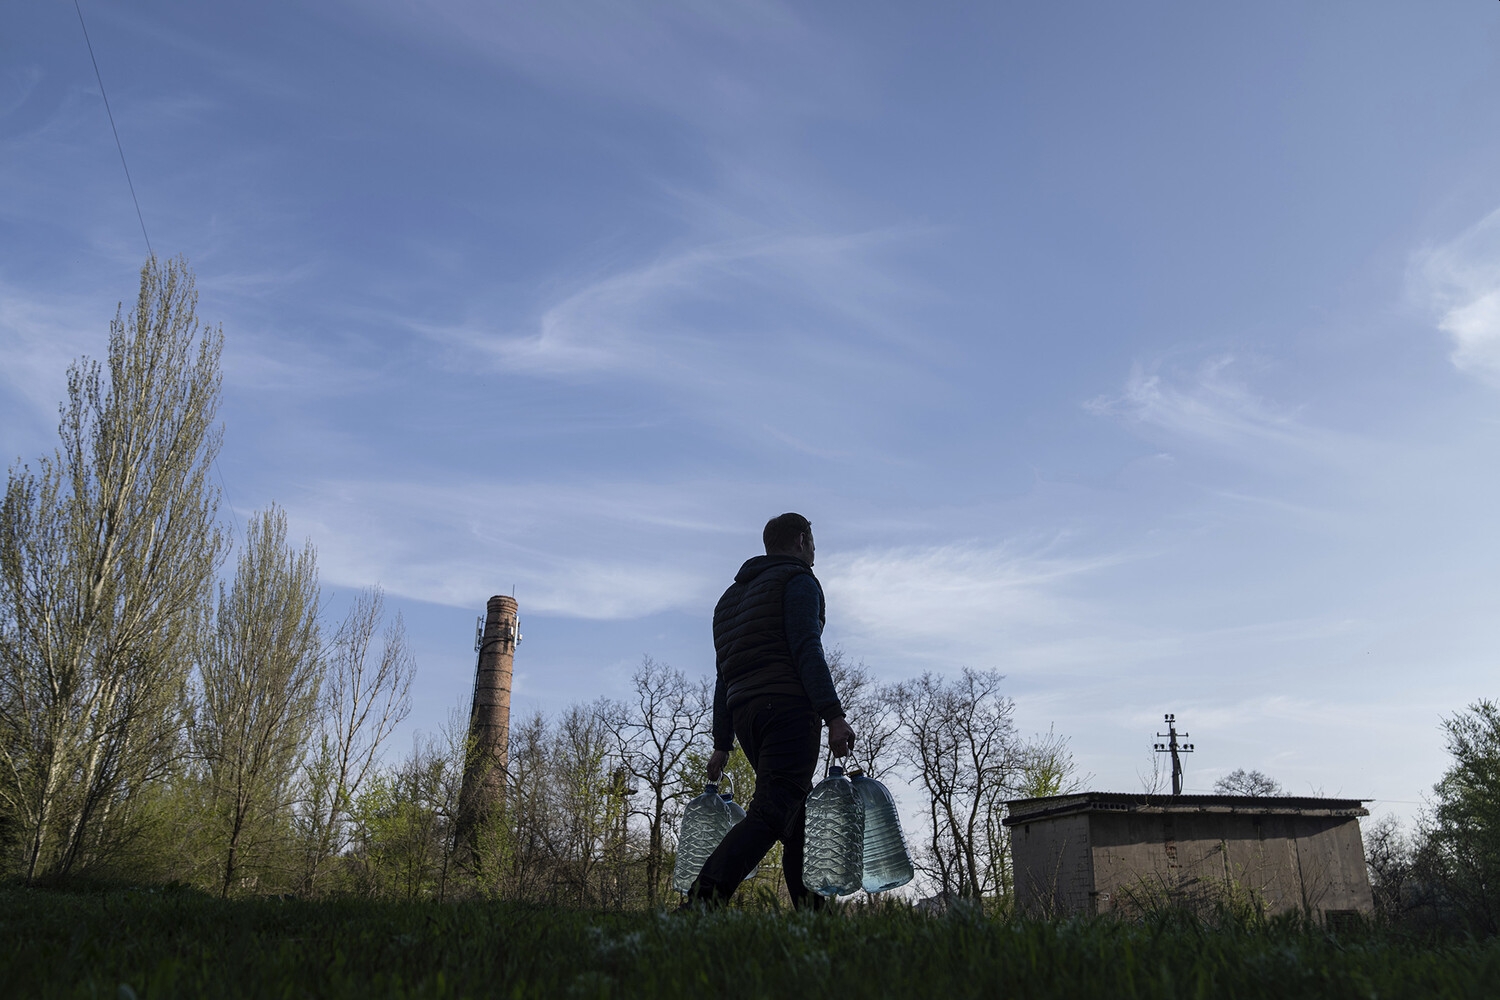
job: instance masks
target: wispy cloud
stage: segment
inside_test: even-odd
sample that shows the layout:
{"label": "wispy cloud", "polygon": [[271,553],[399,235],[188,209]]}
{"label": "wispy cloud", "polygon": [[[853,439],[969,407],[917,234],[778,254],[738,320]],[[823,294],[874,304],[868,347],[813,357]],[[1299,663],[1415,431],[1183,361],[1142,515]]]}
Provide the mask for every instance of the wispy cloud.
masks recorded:
{"label": "wispy cloud", "polygon": [[1456,368],[1500,384],[1500,208],[1448,243],[1424,249],[1414,257],[1413,275],[1420,294],[1438,313],[1437,327],[1450,336],[1453,346],[1451,359]]}
{"label": "wispy cloud", "polygon": [[482,481],[443,484],[346,480],[320,482],[309,494],[286,503],[296,529],[316,538],[323,575],[332,583],[359,587],[376,580],[393,594],[451,606],[472,607],[494,593],[518,586],[530,611],[594,619],[634,618],[670,609],[710,607],[727,561],[716,555],[743,528],[718,512],[732,508],[717,497],[724,490],[712,485],[613,482],[571,486],[562,483],[521,485]]}
{"label": "wispy cloud", "polygon": [[1120,555],[1081,556],[1061,551],[1061,544],[977,543],[884,549],[874,548],[851,554],[834,554],[818,567],[831,603],[837,608],[837,630],[855,634],[872,648],[891,645],[909,652],[924,651],[935,659],[989,667],[1002,656],[1011,657],[1018,638],[1028,643],[1041,633],[1055,634],[1086,617],[1085,606],[1074,590],[1083,579],[1123,559]]}
{"label": "wispy cloud", "polygon": [[226,388],[261,407],[266,403],[266,393],[276,393],[283,404],[293,397],[324,399],[380,384],[380,374],[368,368],[357,367],[318,345],[265,334],[252,329],[239,328],[227,337],[223,365]]}
{"label": "wispy cloud", "polygon": [[1201,364],[1191,372],[1164,373],[1135,365],[1121,393],[1097,397],[1085,403],[1085,409],[1097,415],[1120,417],[1131,422],[1157,427],[1174,435],[1222,443],[1250,440],[1291,443],[1299,439],[1295,409],[1277,407],[1249,391],[1247,387],[1230,377],[1236,358],[1224,355]]}
{"label": "wispy cloud", "polygon": [[1245,462],[1284,462],[1295,457],[1323,460],[1363,453],[1362,442],[1352,435],[1307,421],[1304,406],[1283,404],[1255,392],[1244,380],[1234,377],[1240,364],[1235,357],[1226,355],[1203,362],[1192,369],[1135,366],[1120,393],[1102,395],[1083,403],[1087,412],[1119,420],[1153,438],[1161,438],[1180,446],[1192,445]]}
{"label": "wispy cloud", "polygon": [[65,392],[65,375],[68,365],[84,353],[100,359],[107,347],[107,321],[113,314],[114,303],[104,304],[102,296],[94,296],[95,301],[59,300],[29,295],[13,287],[0,286],[0,376],[14,393],[28,402],[37,412],[54,414]]}
{"label": "wispy cloud", "polygon": [[584,93],[596,99],[639,105],[683,118],[708,131],[724,132],[757,119],[768,124],[799,118],[848,101],[855,88],[852,55],[839,39],[815,35],[793,6],[768,0],[733,0],[710,4],[658,5],[570,0],[540,5],[498,5],[467,0],[417,4],[400,0],[364,0],[351,8],[447,45],[460,46],[546,86]]}
{"label": "wispy cloud", "polygon": [[[851,234],[793,234],[719,240],[697,244],[583,283],[543,308],[532,332],[511,332],[475,322],[452,325],[413,324],[417,331],[435,340],[489,356],[502,369],[544,375],[620,374],[679,383],[689,374],[695,379],[734,378],[748,370],[781,367],[766,358],[765,339],[791,341],[793,353],[805,358],[822,342],[891,344],[910,340],[880,307],[903,297],[903,285],[872,259],[873,252],[903,238],[899,230]],[[843,363],[859,363],[846,355]]]}
{"label": "wispy cloud", "polygon": [[23,106],[36,90],[44,78],[41,67],[34,65],[21,65],[13,64],[0,69],[0,118],[5,118]]}

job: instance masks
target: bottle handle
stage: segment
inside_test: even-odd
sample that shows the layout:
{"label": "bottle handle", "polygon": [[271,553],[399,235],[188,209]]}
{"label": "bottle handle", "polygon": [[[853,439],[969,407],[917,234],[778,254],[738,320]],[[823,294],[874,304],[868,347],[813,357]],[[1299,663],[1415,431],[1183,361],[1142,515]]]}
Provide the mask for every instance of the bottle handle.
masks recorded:
{"label": "bottle handle", "polygon": [[[842,759],[844,763],[840,765],[846,774],[851,774],[856,768],[856,760],[853,747],[850,747]],[[829,770],[835,763],[831,748],[825,744],[823,750],[823,762],[822,773],[826,776]]]}
{"label": "bottle handle", "polygon": [[851,746],[845,757],[845,772],[851,776],[857,771],[864,773],[865,768],[859,767],[853,748]]}
{"label": "bottle handle", "polygon": [[727,784],[728,789],[727,793],[732,799],[735,789],[733,775],[726,769],[721,772],[718,783],[722,786]]}

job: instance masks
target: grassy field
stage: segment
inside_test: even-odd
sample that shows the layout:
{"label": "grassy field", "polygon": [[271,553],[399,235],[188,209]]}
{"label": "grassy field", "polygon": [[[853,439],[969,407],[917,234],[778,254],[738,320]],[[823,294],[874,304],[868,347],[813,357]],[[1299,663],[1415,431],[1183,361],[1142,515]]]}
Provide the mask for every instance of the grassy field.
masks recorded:
{"label": "grassy field", "polygon": [[967,915],[929,917],[902,910],[810,915],[731,910],[713,914],[579,912],[500,903],[447,904],[254,900],[223,902],[188,892],[135,890],[66,893],[0,889],[0,993],[20,997],[353,997],[827,997],[1135,997],[1162,1000],[1179,997],[1492,997],[1500,995],[1500,943],[1463,940],[1424,943],[1373,930],[1336,937],[1296,921],[1212,929],[1181,918],[1137,924],[1106,921],[1002,921]]}

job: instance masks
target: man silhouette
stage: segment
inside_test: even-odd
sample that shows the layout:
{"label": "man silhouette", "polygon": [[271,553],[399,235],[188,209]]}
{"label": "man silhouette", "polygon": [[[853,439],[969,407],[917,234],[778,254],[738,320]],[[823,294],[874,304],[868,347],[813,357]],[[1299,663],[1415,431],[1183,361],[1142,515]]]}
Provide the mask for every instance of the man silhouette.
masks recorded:
{"label": "man silhouette", "polygon": [[734,827],[708,859],[688,893],[689,901],[716,905],[728,900],[778,839],[783,843],[783,871],[793,904],[800,907],[822,903],[803,885],[804,805],[817,765],[824,722],[827,726],[827,744],[836,758],[848,755],[856,737],[844,716],[821,642],[826,610],[822,588],[812,571],[816,551],[810,522],[800,514],[786,513],[769,520],[762,535],[766,554],[746,561],[714,609],[713,626],[716,655],[716,680],[713,709],[714,749],[707,766],[709,780],[717,780],[737,737],[756,774],[756,788],[745,819]]}

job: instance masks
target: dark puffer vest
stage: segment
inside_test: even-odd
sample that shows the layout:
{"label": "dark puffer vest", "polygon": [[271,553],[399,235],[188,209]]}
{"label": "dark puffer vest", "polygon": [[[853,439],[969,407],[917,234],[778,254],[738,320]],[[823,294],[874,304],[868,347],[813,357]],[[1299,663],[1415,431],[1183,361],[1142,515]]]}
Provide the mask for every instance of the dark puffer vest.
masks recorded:
{"label": "dark puffer vest", "polygon": [[[784,618],[784,596],[787,583],[798,575],[814,576],[808,564],[792,556],[768,555],[755,557],[745,563],[714,609],[713,630],[721,677],[727,687],[726,702],[730,708],[752,697],[767,694],[806,695],[786,637]],[[826,612],[819,586],[819,620],[824,621]]]}

